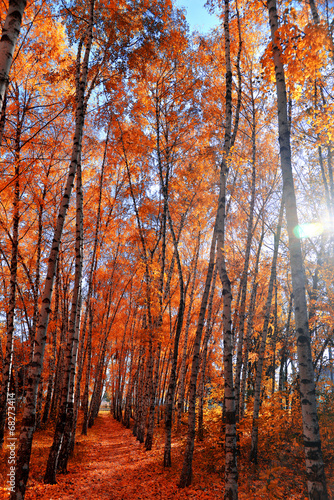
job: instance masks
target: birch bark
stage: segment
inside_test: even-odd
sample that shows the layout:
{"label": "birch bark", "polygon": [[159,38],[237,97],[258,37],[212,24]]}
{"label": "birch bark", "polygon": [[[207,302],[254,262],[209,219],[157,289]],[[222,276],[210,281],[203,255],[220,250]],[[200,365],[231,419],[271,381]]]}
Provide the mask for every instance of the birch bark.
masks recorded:
{"label": "birch bark", "polygon": [[[18,250],[19,238],[19,226],[20,214],[19,210],[20,194],[20,167],[19,152],[17,150],[15,166],[15,180],[13,207],[13,229],[11,241],[12,244],[10,270],[10,282],[9,299],[7,319],[6,352],[3,367],[1,390],[0,421],[0,448],[3,446],[5,425],[6,421],[8,395],[10,388],[14,351],[14,327],[17,281]],[[19,132],[18,130],[17,145],[19,149]]]}
{"label": "birch bark", "polygon": [[237,442],[235,410],[235,393],[233,377],[233,365],[232,361],[233,349],[233,337],[231,329],[231,307],[232,301],[231,284],[227,272],[224,247],[225,241],[226,205],[226,188],[232,140],[232,72],[230,55],[229,0],[225,0],[224,24],[225,46],[225,69],[226,73],[225,78],[226,82],[225,105],[225,131],[223,156],[221,164],[220,181],[220,192],[217,215],[217,267],[222,286],[223,300],[223,321],[224,343],[224,376],[225,382],[224,387],[225,391],[224,398],[225,422],[225,483],[224,500],[237,500],[238,496]]}
{"label": "birch bark", "polygon": [[6,18],[2,32],[2,35],[0,41],[0,113],[1,115],[8,83],[9,73],[12,62],[15,49],[21,26],[23,14],[26,7],[26,0],[9,0],[9,5]]}
{"label": "birch bark", "polygon": [[204,291],[202,298],[195,338],[194,350],[192,364],[189,394],[188,425],[187,439],[186,448],[184,456],[184,460],[179,483],[179,487],[183,488],[190,485],[192,481],[192,464],[194,448],[196,416],[196,393],[197,379],[199,367],[199,356],[203,329],[210,289],[213,273],[215,260],[216,238],[216,232],[214,231],[211,242],[210,255]]}
{"label": "birch bark", "polygon": [[267,4],[271,31],[273,58],[275,66],[279,136],[279,141],[283,182],[283,191],[289,240],[289,247],[292,282],[297,340],[297,351],[300,380],[300,395],[302,414],[306,468],[308,480],[308,492],[310,500],[327,500],[328,496],[323,461],[316,404],[314,373],[313,368],[306,296],[306,281],[300,240],[295,236],[294,231],[298,223],[296,200],[292,170],[290,139],[290,132],[288,123],[286,89],[284,68],[278,42],[278,20],[276,0],[268,0]]}
{"label": "birch bark", "polygon": [[85,55],[82,65],[81,77],[78,85],[77,94],[76,121],[71,160],[68,176],[57,219],[56,227],[49,258],[47,273],[39,316],[38,328],[36,333],[34,357],[29,369],[26,393],[26,403],[23,414],[17,458],[17,463],[15,487],[10,496],[10,500],[23,500],[29,473],[29,466],[33,436],[35,428],[37,393],[43,364],[46,341],[47,328],[51,307],[51,303],[54,279],[58,258],[60,241],[73,187],[81,146],[84,121],[84,97],[87,79],[89,58],[92,42],[94,0],[90,1],[90,14],[88,36]]}

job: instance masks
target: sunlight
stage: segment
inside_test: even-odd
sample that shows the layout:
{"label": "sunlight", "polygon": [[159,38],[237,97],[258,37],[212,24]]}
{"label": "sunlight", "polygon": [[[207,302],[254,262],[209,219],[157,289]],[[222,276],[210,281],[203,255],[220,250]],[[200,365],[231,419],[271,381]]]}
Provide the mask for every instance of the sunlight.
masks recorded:
{"label": "sunlight", "polygon": [[315,223],[311,223],[299,224],[299,225],[295,227],[293,231],[296,237],[301,239],[304,238],[309,238],[321,235],[324,231],[325,227],[323,223],[317,222]]}

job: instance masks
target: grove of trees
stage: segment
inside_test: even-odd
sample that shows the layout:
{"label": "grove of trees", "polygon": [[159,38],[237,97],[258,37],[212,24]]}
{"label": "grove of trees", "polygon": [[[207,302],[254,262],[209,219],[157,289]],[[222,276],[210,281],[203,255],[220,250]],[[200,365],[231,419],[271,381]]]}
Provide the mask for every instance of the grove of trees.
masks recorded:
{"label": "grove of trees", "polygon": [[250,418],[248,461],[258,464],[262,434],[259,415],[267,408],[289,420],[300,414],[300,446],[304,448],[307,489],[310,500],[328,500],[318,414],[324,406],[333,410],[334,206],[333,152],[334,66],[334,6],[327,0],[266,1],[254,0],[208,0],[207,7],[218,15],[217,27],[205,35],[189,32],[184,13],[169,0],[109,0],[37,1],[10,0],[1,4],[0,77],[0,304],[0,366],[1,370],[0,443],[3,451],[9,425],[8,400],[15,394],[17,449],[14,486],[10,490],[10,500],[24,499],[35,430],[53,426],[54,434],[43,481],[55,485],[58,473],[64,473],[78,433],[87,434],[98,414],[103,396],[109,397],[114,418],[125,424],[148,451],[154,446],[156,429],[163,426],[165,434],[163,465],[170,468],[173,460],[172,445],[174,433],[185,432],[183,463],[178,486],[183,489],[193,482],[193,456],[197,441],[206,441],[213,417],[223,442],[225,500],[238,499],[239,429]]}

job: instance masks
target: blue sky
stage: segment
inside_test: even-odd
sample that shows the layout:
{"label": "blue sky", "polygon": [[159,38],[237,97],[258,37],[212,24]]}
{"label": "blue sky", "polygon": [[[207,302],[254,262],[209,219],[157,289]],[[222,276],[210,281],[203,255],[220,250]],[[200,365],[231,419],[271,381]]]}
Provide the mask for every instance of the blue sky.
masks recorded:
{"label": "blue sky", "polygon": [[187,12],[186,16],[188,23],[190,27],[190,31],[196,30],[202,33],[206,33],[212,28],[216,26],[218,20],[215,15],[210,15],[205,7],[204,9],[205,0],[175,0],[175,4],[179,7],[185,7]]}

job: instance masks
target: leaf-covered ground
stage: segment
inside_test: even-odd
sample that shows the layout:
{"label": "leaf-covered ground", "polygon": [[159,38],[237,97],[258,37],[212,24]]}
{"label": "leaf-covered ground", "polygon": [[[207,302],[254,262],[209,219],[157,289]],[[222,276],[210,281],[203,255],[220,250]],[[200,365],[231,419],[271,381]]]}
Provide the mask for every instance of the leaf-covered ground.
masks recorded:
{"label": "leaf-covered ground", "polygon": [[[86,499],[107,500],[166,499],[188,499],[192,498],[201,499],[209,499],[222,498],[221,491],[221,480],[218,474],[213,478],[197,478],[196,487],[180,491],[176,486],[181,463],[180,442],[173,446],[174,463],[171,469],[165,470],[162,465],[163,444],[162,440],[149,452],[137,441],[130,430],[125,428],[111,417],[109,413],[103,412],[99,416],[87,437],[78,436],[75,453],[68,467],[69,474],[57,476],[58,485],[43,485],[44,466],[39,470],[34,463],[41,462],[37,457],[45,456],[46,450],[39,439],[35,449],[29,486],[26,496],[26,500],[48,499],[53,500],[82,500]],[[44,438],[46,446],[50,446],[51,440]]]}
{"label": "leaf-covered ground", "polygon": [[[163,429],[158,427],[153,451],[146,452],[144,448],[135,438],[130,430],[125,428],[111,417],[109,412],[101,412],[88,436],[77,435],[74,455],[70,461],[67,475],[57,475],[58,485],[44,485],[43,478],[49,448],[52,442],[53,430],[49,428],[36,432],[34,441],[30,476],[25,500],[99,500],[184,499],[213,500],[223,498],[223,463],[221,446],[217,444],[216,426],[212,418],[212,428],[207,427],[207,437],[204,443],[196,443],[194,462],[194,480],[192,486],[180,491],[177,486],[182,463],[185,435],[174,436],[173,441],[172,459],[173,463],[171,469],[163,469],[162,462],[164,442]],[[306,495],[302,450],[301,446],[290,446],[284,458],[281,451],[275,453],[275,446],[267,456],[264,449],[268,444],[270,431],[268,426],[268,443],[263,442],[262,454],[266,460],[260,460],[258,468],[248,463],[247,452],[249,436],[246,426],[241,433],[241,453],[239,457],[239,500],[275,499],[306,500]],[[333,467],[329,467],[327,471],[329,482],[329,490],[333,489]],[[3,464],[0,468],[0,476],[5,477],[5,469]],[[0,489],[0,498],[7,498],[7,493],[2,497]],[[277,426],[274,431],[277,437]]]}

